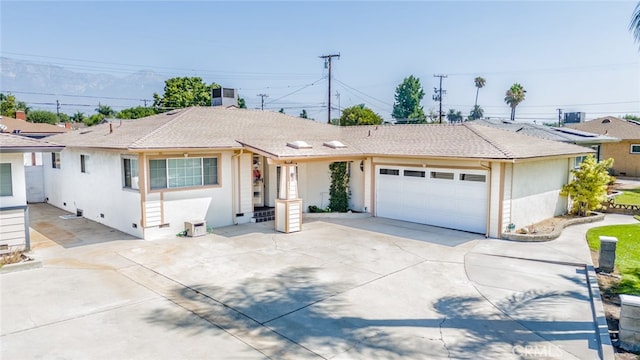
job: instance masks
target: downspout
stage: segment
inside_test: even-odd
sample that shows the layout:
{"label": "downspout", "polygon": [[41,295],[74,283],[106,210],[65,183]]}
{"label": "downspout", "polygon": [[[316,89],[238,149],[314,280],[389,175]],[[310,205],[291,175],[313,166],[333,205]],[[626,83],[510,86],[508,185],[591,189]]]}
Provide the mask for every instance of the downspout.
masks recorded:
{"label": "downspout", "polygon": [[488,192],[487,197],[488,200],[486,205],[487,209],[487,218],[485,228],[485,238],[489,237],[490,230],[491,208],[491,204],[492,200],[491,198],[492,178],[492,174],[490,165],[485,166],[480,161],[480,166],[488,171],[489,184],[487,192]]}
{"label": "downspout", "polygon": [[240,149],[240,152],[232,156],[231,161],[232,159],[232,221],[234,225],[238,224],[236,215],[237,213],[236,209],[237,203],[237,187],[240,185],[236,183],[236,173],[239,167],[235,165],[237,159],[239,162],[239,156],[243,155],[243,150],[245,149]]}

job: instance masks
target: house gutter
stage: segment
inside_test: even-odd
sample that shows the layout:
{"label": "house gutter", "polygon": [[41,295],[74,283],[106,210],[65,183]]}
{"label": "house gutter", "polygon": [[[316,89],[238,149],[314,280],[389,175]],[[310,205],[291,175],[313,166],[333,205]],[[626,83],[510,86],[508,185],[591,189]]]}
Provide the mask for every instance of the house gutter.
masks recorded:
{"label": "house gutter", "polygon": [[238,224],[236,215],[237,213],[236,208],[238,199],[237,198],[237,188],[240,185],[236,183],[236,172],[238,171],[238,167],[235,165],[241,155],[243,155],[244,149],[240,149],[240,151],[236,154],[232,155],[232,221],[234,225]]}

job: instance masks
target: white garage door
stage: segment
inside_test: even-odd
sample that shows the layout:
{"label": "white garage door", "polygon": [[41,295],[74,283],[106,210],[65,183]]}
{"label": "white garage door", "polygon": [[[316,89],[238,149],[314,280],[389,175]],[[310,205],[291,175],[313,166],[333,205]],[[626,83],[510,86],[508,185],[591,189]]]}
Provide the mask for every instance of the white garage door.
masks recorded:
{"label": "white garage door", "polygon": [[376,216],[432,225],[486,234],[488,173],[484,170],[442,169],[415,167],[376,166]]}

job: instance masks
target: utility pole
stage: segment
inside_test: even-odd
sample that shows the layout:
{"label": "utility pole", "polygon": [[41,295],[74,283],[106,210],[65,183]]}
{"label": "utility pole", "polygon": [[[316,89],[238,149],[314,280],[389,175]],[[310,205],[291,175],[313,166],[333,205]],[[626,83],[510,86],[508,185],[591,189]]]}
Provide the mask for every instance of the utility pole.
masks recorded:
{"label": "utility pole", "polygon": [[558,126],[561,127],[563,126],[562,119],[561,120],[562,110],[564,109],[559,108],[555,110],[559,111],[558,112]]}
{"label": "utility pole", "polygon": [[56,112],[58,121],[60,121],[60,105],[59,100],[56,100]]}
{"label": "utility pole", "polygon": [[325,66],[328,70],[328,124],[331,124],[331,89],[332,71],[331,73],[332,68],[331,66],[333,57],[337,57],[339,59],[340,55],[339,53],[337,54],[323,55],[318,57],[325,59]]}
{"label": "utility pole", "polygon": [[446,94],[446,90],[442,90],[442,80],[443,78],[447,78],[447,75],[439,74],[435,74],[434,77],[438,77],[439,79],[439,88],[434,88],[434,91],[433,100],[439,102],[439,122],[441,125],[443,116],[442,105],[442,99],[444,94]]}
{"label": "utility pole", "polygon": [[145,109],[147,106],[147,99],[144,99],[142,100],[144,104]]}
{"label": "utility pole", "polygon": [[269,96],[266,94],[260,93],[262,94],[257,94],[257,96],[261,97],[261,110],[264,110],[264,98]]}

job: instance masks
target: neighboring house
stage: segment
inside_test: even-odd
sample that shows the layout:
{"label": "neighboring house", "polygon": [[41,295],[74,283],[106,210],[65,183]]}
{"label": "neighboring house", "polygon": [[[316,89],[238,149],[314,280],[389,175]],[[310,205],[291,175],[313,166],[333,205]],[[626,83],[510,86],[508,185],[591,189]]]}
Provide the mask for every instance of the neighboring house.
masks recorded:
{"label": "neighboring house", "polygon": [[40,139],[48,136],[67,132],[71,130],[71,129],[64,126],[60,126],[43,123],[34,123],[26,121],[23,113],[18,112],[16,115],[20,118],[14,118],[3,116],[0,117],[0,132],[6,133],[10,133],[26,137]]}
{"label": "neighboring house", "polygon": [[26,189],[25,170],[23,159],[23,153],[30,152],[60,151],[62,147],[53,145],[40,141],[11,134],[0,133],[0,254],[29,247],[29,224]]}
{"label": "neighboring house", "polygon": [[614,176],[640,177],[640,122],[622,119],[616,117],[608,116],[581,123],[567,124],[567,127],[584,131],[620,138],[621,142],[602,144],[602,148],[601,155],[603,159],[614,158],[614,163],[612,168]]}
{"label": "neighboring house", "polygon": [[[81,209],[84,216],[138,237],[153,239],[174,235],[185,230],[185,221],[202,220],[215,227],[248,222],[257,210],[273,206],[288,195],[278,194],[282,184],[296,183],[303,210],[312,205],[326,208],[329,204],[330,164],[337,161],[349,162],[351,209],[379,216],[469,231],[497,238],[511,222],[520,228],[567,211],[567,199],[558,195],[560,189],[568,180],[575,158],[594,151],[580,146],[534,138],[476,124],[440,125],[394,125],[339,127],[273,112],[219,107],[192,107],[139,119],[101,125],[52,137],[47,140],[66,147],[45,160],[46,196],[52,205],[73,212]],[[286,170],[287,177],[280,178],[281,168]]]}
{"label": "neighboring house", "polygon": [[[52,135],[59,134],[71,131],[70,127],[59,126],[43,123],[33,123],[26,121],[26,117],[24,111],[16,111],[16,118],[0,116],[0,133],[8,133],[34,139],[41,139]],[[41,202],[45,202],[44,189],[44,180],[43,176],[42,159],[43,154],[40,152],[23,153],[23,158],[26,172],[27,190],[27,201],[30,203]]]}
{"label": "neighboring house", "polygon": [[[512,121],[513,120],[485,119],[477,119],[474,123],[493,127],[514,132],[525,135],[551,140],[574,144],[588,147],[596,151],[596,158],[601,161],[601,149],[603,143],[610,143],[619,142],[621,139],[611,136],[602,135],[565,127],[553,127],[542,125]],[[578,167],[583,158],[577,157],[575,166]]]}

